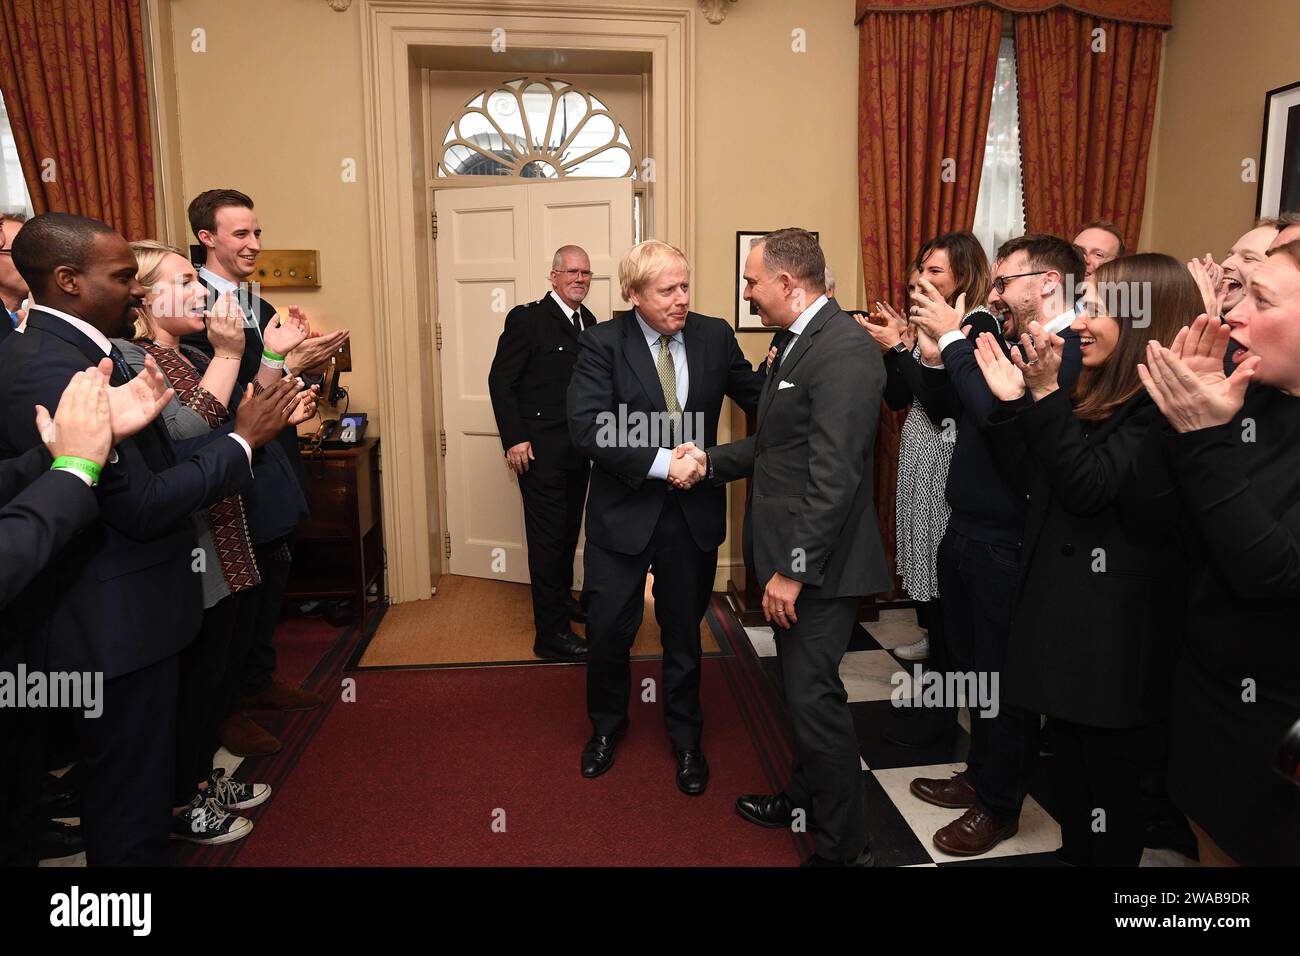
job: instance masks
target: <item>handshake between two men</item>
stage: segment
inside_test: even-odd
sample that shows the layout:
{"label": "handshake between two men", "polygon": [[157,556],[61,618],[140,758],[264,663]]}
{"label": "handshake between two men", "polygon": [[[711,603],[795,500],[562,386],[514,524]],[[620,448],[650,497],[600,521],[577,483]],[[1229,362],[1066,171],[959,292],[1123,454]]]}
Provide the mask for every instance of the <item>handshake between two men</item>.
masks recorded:
{"label": "handshake between two men", "polygon": [[668,483],[680,490],[688,490],[708,474],[708,454],[691,442],[685,442],[674,449],[668,472]]}

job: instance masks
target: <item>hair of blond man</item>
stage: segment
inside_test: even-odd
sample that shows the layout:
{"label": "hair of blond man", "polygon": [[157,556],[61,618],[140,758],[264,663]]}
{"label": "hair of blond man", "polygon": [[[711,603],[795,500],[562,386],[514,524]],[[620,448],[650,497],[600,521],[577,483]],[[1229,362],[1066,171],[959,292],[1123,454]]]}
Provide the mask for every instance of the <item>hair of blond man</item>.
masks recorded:
{"label": "hair of blond man", "polygon": [[689,273],[689,264],[684,253],[671,244],[658,240],[647,240],[632,247],[623,257],[619,264],[618,275],[622,297],[626,301],[631,301],[631,293],[642,293],[654,278],[673,262],[680,261]]}

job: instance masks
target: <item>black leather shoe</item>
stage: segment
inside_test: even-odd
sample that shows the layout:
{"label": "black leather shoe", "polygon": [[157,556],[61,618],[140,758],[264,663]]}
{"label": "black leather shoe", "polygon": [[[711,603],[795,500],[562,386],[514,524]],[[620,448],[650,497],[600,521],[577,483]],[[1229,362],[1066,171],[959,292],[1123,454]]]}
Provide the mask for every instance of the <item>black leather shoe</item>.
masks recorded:
{"label": "black leather shoe", "polygon": [[705,791],[709,777],[709,767],[701,751],[697,749],[676,751],[677,762],[676,783],[679,790],[688,795],[699,795]]}
{"label": "black leather shoe", "polygon": [[536,656],[547,659],[569,662],[586,662],[588,655],[588,645],[572,632],[568,631],[547,636],[538,635],[535,640],[533,651]]}
{"label": "black leather shoe", "polygon": [[29,847],[38,859],[50,859],[70,856],[83,851],[85,846],[80,826],[49,820],[44,820],[28,834]]}
{"label": "black leather shoe", "polygon": [[[787,794],[782,792],[774,795],[744,795],[738,798],[735,806],[737,813],[750,822],[768,828],[788,828],[793,825],[795,808]],[[805,824],[811,829],[811,814],[805,817]]]}
{"label": "black leather shoe", "polygon": [[586,623],[587,618],[584,610],[578,601],[570,597],[564,603],[565,610],[569,619],[579,623]]}
{"label": "black leather shoe", "polygon": [[814,854],[802,862],[801,867],[870,867],[874,866],[873,856],[869,847],[865,847],[860,855],[852,860],[847,861],[833,860]]}
{"label": "black leather shoe", "polygon": [[581,773],[586,778],[595,778],[607,771],[613,763],[618,740],[620,735],[595,735],[587,743],[581,755]]}

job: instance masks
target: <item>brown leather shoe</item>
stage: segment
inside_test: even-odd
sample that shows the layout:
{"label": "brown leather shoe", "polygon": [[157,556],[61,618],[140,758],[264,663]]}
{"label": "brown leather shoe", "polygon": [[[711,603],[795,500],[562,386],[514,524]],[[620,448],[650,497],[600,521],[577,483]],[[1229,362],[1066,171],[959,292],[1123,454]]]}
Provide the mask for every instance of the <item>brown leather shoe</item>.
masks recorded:
{"label": "brown leather shoe", "polygon": [[947,780],[931,778],[917,778],[912,780],[909,788],[911,793],[920,799],[937,806],[950,809],[965,809],[975,806],[975,792],[966,779],[963,771],[959,771]]}
{"label": "brown leather shoe", "polygon": [[323,700],[320,695],[280,681],[274,681],[265,689],[254,696],[242,698],[237,706],[237,710],[286,711],[306,710],[319,706]]}
{"label": "brown leather shoe", "polygon": [[1018,833],[1018,818],[1007,819],[994,817],[973,806],[956,820],[937,831],[933,838],[934,844],[944,853],[956,856],[973,856],[985,853],[992,849],[999,843]]}
{"label": "brown leather shoe", "polygon": [[225,720],[221,730],[222,745],[233,754],[242,757],[252,757],[272,754],[281,750],[281,742],[275,737],[245,714],[237,712]]}

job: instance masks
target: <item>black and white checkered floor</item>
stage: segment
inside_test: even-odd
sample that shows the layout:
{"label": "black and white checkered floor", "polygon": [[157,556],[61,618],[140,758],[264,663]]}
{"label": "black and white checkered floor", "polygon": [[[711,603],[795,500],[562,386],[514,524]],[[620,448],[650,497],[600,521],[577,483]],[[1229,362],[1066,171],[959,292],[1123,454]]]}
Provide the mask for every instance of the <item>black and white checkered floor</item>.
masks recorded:
{"label": "black and white checkered floor", "polygon": [[[882,730],[891,723],[891,696],[899,682],[896,673],[912,674],[913,664],[895,657],[893,651],[926,635],[917,625],[914,610],[882,610],[880,621],[858,626],[840,668],[859,738],[871,844],[877,866],[936,866],[987,865],[1058,866],[1053,852],[1060,846],[1060,830],[1052,815],[1050,756],[1041,756],[1033,774],[1017,835],[977,858],[953,858],[941,852],[932,843],[933,832],[960,816],[960,811],[941,809],[915,798],[909,791],[910,780],[919,776],[944,778],[963,767],[969,743],[969,712],[962,707],[958,723],[939,744],[924,748],[900,746],[884,738]],[[771,627],[751,627],[744,629],[774,684],[780,688],[781,676]],[[1172,850],[1146,850],[1142,866],[1196,866],[1195,862]]]}

